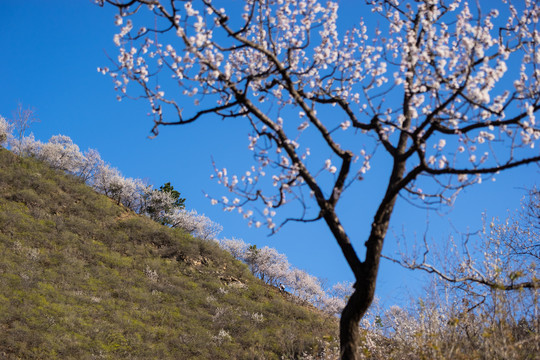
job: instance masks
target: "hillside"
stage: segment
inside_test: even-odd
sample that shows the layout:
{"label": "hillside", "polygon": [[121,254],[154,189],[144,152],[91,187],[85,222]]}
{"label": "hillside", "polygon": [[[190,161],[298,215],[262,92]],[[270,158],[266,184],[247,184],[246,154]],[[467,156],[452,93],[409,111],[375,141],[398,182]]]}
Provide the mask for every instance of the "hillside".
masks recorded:
{"label": "hillside", "polygon": [[321,350],[325,340],[336,339],[337,320],[289,301],[274,287],[268,286],[250,274],[246,266],[221,249],[216,243],[197,239],[181,230],[168,228],[139,215],[92,190],[79,179],[66,175],[32,159],[20,158],[5,149],[0,149],[0,358],[13,359],[261,359],[297,358],[301,353],[317,354]]}

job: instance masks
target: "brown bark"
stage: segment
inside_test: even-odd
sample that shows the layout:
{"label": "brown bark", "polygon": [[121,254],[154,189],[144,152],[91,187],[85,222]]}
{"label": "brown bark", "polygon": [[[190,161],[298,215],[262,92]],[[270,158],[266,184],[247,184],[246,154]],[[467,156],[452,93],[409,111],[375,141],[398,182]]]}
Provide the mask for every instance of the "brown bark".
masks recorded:
{"label": "brown bark", "polygon": [[[366,256],[364,261],[348,262],[355,275],[356,282],[354,291],[342,313],[340,323],[340,355],[342,360],[355,360],[359,358],[358,351],[361,339],[359,325],[360,321],[370,307],[374,297],[378,272],[384,240],[386,235],[399,190],[403,187],[402,181],[405,170],[405,161],[395,160],[394,165],[385,196],[382,200],[374,219],[369,237],[365,244],[366,248]],[[354,258],[358,259],[352,246],[340,246],[346,259]],[[397,151],[402,151],[402,145]],[[334,233],[340,244],[342,243]]]}
{"label": "brown bark", "polygon": [[340,345],[341,359],[346,360],[353,360],[358,359],[358,349],[361,341],[359,327],[360,320],[365,315],[373,300],[375,292],[377,277],[384,239],[389,225],[390,215],[395,203],[395,196],[389,203],[385,203],[383,207],[386,211],[382,211],[383,216],[380,223],[374,223],[370,237],[366,245],[367,249],[366,254],[366,258],[358,272],[355,272],[356,276],[355,290],[349,299],[342,313],[340,323]]}

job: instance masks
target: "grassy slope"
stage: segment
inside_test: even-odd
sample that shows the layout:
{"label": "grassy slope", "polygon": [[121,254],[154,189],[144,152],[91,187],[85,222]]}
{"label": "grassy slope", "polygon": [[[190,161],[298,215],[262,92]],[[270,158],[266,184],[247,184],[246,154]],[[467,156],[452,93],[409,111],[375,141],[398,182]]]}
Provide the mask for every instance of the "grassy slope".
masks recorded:
{"label": "grassy slope", "polygon": [[82,183],[31,159],[22,159],[0,148],[0,358],[87,359],[276,359],[282,356],[291,358],[303,351],[313,352],[320,346],[320,339],[336,337],[337,321],[285,300],[276,289],[265,285],[251,275],[245,266],[220,249],[215,243],[198,240],[179,230],[168,229],[115,204],[106,197],[98,194]]}

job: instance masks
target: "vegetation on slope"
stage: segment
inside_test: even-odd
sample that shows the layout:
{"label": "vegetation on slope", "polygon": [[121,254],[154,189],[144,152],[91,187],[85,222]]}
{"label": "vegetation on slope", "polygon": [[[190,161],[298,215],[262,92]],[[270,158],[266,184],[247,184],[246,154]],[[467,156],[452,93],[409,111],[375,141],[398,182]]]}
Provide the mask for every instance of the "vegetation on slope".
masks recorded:
{"label": "vegetation on slope", "polygon": [[337,320],[286,300],[278,290],[253,277],[246,266],[221,249],[215,242],[197,239],[179,229],[169,229],[114,203],[108,198],[95,192],[78,179],[64,174],[30,158],[21,158],[4,149],[0,149],[0,334],[0,357],[10,359],[26,358],[93,359],[129,358],[134,359],[263,359],[294,358],[305,352],[313,354],[323,351],[324,341],[336,337]]}

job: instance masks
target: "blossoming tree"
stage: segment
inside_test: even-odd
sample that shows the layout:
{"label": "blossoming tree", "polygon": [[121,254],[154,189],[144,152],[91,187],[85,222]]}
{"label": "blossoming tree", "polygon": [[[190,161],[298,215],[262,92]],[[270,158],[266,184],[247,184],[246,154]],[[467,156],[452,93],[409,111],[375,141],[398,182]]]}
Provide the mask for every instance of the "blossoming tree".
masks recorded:
{"label": "blossoming tree", "polygon": [[[243,118],[251,131],[249,146],[256,163],[243,175],[235,175],[216,167],[216,179],[235,196],[211,200],[227,209],[240,211],[252,226],[266,226],[274,232],[288,222],[325,221],[356,279],[355,289],[343,311],[340,322],[341,353],[343,359],[356,359],[359,340],[358,324],[372,302],[383,245],[398,195],[423,204],[450,204],[459,191],[502,171],[540,161],[540,153],[534,148],[540,136],[534,117],[540,107],[540,34],[537,29],[540,9],[536,2],[527,0],[514,7],[509,1],[490,3],[488,11],[459,0],[371,0],[355,5],[358,10],[357,23],[345,32],[338,32],[338,3],[333,1],[301,0],[244,0],[240,8],[236,2],[213,0],[96,0],[102,6],[105,2],[120,10],[115,20],[120,29],[113,39],[120,52],[113,67],[97,69],[112,76],[120,100],[128,96],[148,99],[156,136],[161,125],[185,125],[207,117]],[[374,160],[388,165],[388,177],[378,183],[384,187],[367,239],[350,239],[340,217],[339,203],[349,186],[361,187]],[[279,209],[294,201],[301,205],[297,216],[280,218]],[[371,11],[380,17],[378,27],[370,26],[360,18]]]}

